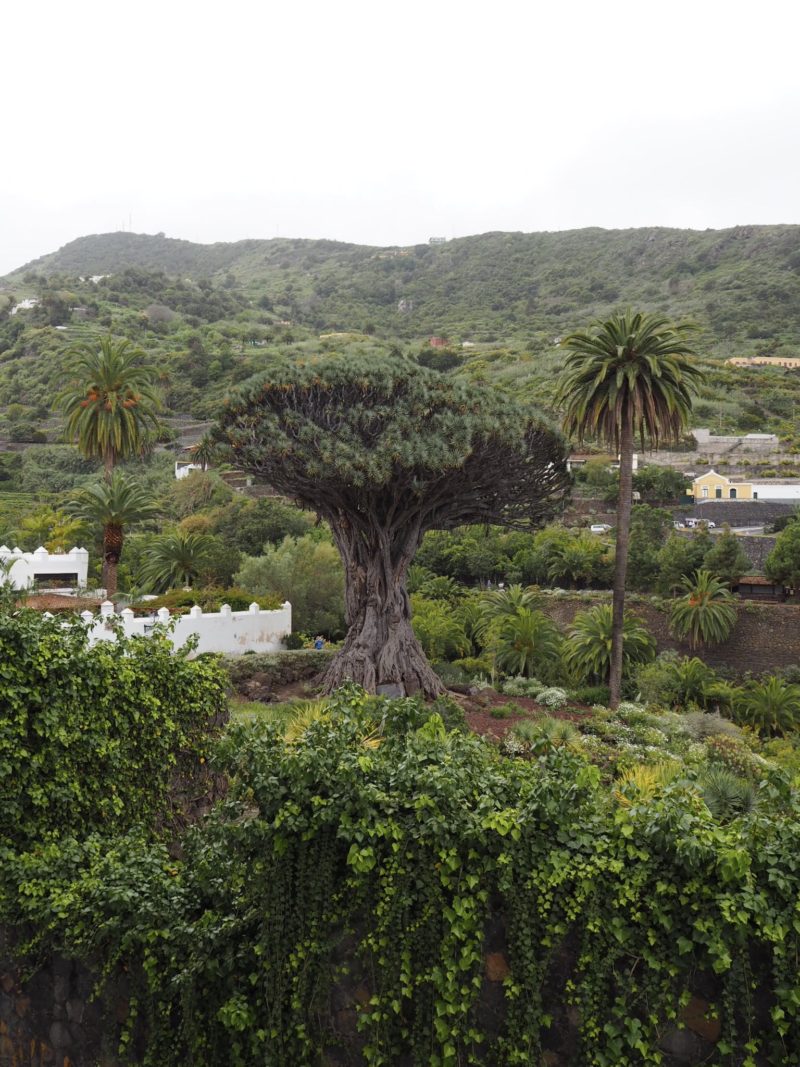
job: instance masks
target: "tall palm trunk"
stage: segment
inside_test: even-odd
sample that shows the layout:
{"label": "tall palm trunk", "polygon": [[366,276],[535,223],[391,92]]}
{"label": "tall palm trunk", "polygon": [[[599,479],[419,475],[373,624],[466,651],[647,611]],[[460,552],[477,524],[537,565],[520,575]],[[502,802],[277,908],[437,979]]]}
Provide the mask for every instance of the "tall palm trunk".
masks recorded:
{"label": "tall palm trunk", "polygon": [[103,586],[106,590],[106,598],[109,599],[117,593],[117,571],[123,545],[124,535],[121,525],[114,523],[109,523],[104,527],[103,538],[103,554],[102,577]]}
{"label": "tall palm trunk", "polygon": [[632,411],[628,408],[625,412],[620,439],[620,473],[616,523],[616,543],[612,609],[612,641],[609,676],[610,708],[616,708],[620,702],[623,659],[623,632],[624,608],[632,503],[633,433]]}

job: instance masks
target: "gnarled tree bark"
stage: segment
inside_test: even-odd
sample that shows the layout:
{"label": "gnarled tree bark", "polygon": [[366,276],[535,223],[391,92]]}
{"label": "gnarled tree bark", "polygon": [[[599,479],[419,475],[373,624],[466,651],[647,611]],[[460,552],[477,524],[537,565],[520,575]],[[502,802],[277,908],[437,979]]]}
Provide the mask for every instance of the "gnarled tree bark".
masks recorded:
{"label": "gnarled tree bark", "polygon": [[431,667],[411,626],[411,609],[406,587],[407,571],[421,540],[421,533],[416,526],[394,530],[383,528],[367,519],[360,521],[342,514],[331,520],[332,532],[344,564],[345,578],[345,611],[348,630],[343,647],[324,675],[323,686],[328,693],[349,679],[373,693],[382,685],[398,685],[409,695],[419,692],[433,698],[446,689]]}

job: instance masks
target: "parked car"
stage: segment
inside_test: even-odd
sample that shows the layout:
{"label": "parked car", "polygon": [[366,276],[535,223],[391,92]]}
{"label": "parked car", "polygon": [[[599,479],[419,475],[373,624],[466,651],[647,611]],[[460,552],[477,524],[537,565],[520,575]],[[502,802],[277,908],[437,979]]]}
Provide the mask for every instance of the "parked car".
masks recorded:
{"label": "parked car", "polygon": [[716,523],[712,521],[693,517],[692,518],[688,518],[684,521],[684,525],[689,528],[696,528],[705,525],[710,529],[716,527]]}
{"label": "parked car", "polygon": [[590,526],[590,533],[601,534],[608,533],[612,528],[609,524],[603,523],[595,523]]}

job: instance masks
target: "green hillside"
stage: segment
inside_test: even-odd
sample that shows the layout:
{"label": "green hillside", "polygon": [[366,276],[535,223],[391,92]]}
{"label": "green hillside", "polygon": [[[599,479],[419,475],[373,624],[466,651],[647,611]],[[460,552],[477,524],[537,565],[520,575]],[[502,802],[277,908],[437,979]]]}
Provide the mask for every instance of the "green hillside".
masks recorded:
{"label": "green hillside", "polygon": [[[696,321],[701,327],[696,344],[710,377],[695,407],[695,423],[733,432],[774,431],[800,450],[800,373],[780,368],[734,368],[720,361],[732,355],[800,356],[800,226],[777,226],[701,232],[660,229],[522,234],[491,233],[435,245],[382,249],[326,241],[278,240],[202,245],[162,237],[119,233],[82,238],[0,280],[0,446],[59,440],[59,423],[50,412],[68,371],[68,346],[109,333],[130,338],[158,364],[166,412],[194,419],[213,419],[228,388],[267,366],[275,354],[398,347],[439,370],[504,385],[546,407],[562,357],[556,339],[617,307],[630,305]],[[37,303],[12,315],[10,309],[27,297]],[[434,350],[427,339],[443,335],[450,344]]]}
{"label": "green hillside", "polygon": [[71,277],[118,273],[132,267],[200,281],[204,279],[243,291],[262,306],[313,330],[375,328],[403,338],[444,332],[460,339],[491,341],[508,336],[546,337],[572,329],[616,306],[631,304],[693,319],[705,328],[708,354],[800,347],[800,226],[751,226],[719,231],[691,231],[660,228],[627,230],[588,229],[553,233],[494,233],[408,248],[375,248],[330,241],[273,239],[202,245],[164,237],[119,233],[83,237],[7,276],[5,285],[23,287],[34,275]]}

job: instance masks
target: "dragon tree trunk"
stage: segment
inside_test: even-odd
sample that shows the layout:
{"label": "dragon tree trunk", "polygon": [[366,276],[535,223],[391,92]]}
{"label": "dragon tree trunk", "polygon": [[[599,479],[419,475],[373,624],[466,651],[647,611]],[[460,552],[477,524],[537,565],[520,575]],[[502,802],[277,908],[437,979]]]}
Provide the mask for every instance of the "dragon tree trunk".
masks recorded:
{"label": "dragon tree trunk", "polygon": [[446,690],[432,669],[411,627],[411,610],[406,585],[407,572],[424,532],[415,527],[398,529],[376,525],[366,515],[362,518],[340,515],[331,525],[334,539],[343,560],[345,577],[345,613],[348,629],[343,647],[331,663],[323,678],[323,688],[329,692],[347,681],[357,682],[371,693],[386,685],[400,686],[405,694],[421,693],[432,698]]}

